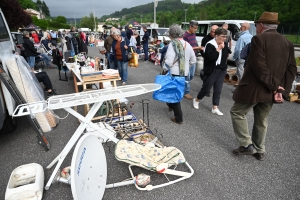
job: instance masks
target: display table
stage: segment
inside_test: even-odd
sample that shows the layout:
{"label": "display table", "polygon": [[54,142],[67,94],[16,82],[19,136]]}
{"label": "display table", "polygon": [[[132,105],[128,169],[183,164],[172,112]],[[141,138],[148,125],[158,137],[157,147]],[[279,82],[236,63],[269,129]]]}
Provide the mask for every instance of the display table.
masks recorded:
{"label": "display table", "polygon": [[[68,63],[64,62],[64,63],[67,67],[75,76],[73,76],[75,92],[79,92],[78,87],[80,85],[84,86],[83,87],[83,91],[85,91],[88,84],[92,84],[99,83],[101,89],[102,87],[103,89],[103,82],[111,82],[114,88],[115,87],[117,86],[116,81],[121,79],[119,75],[116,77],[102,77],[96,80],[86,81],[84,81],[80,73],[79,67],[81,67],[78,64],[74,63]],[[78,79],[79,81],[76,80]]]}

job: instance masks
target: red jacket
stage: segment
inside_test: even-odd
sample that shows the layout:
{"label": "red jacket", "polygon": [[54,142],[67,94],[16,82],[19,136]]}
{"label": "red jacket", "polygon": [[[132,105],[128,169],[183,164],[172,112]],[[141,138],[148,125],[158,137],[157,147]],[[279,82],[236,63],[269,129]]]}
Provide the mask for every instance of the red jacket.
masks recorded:
{"label": "red jacket", "polygon": [[39,39],[37,34],[36,33],[32,33],[32,38],[33,38],[35,43],[39,43]]}

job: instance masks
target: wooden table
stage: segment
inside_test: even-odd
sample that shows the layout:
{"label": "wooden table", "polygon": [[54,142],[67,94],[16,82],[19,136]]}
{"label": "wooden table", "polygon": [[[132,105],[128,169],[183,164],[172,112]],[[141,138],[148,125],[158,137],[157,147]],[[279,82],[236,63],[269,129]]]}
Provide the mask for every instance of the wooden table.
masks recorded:
{"label": "wooden table", "polygon": [[[66,63],[66,62],[64,63],[73,75],[73,77],[75,92],[78,93],[79,91],[78,86],[81,85],[83,86],[83,91],[86,91],[87,89],[87,85],[92,84],[99,83],[100,89],[103,89],[103,82],[111,82],[113,87],[117,87],[117,85],[116,81],[121,80],[120,76],[107,78],[105,77],[103,77],[100,79],[88,81],[84,81],[80,73],[79,69],[79,65],[78,65],[75,63]],[[88,112],[89,110],[89,105],[85,105],[84,108],[84,112],[85,116]],[[75,108],[73,109],[77,111],[77,107],[73,107]]]}
{"label": "wooden table", "polygon": [[[65,64],[70,71],[71,72],[76,76],[73,76],[75,92],[79,92],[78,87],[80,85],[84,86],[83,87],[83,91],[84,91],[88,88],[85,87],[89,84],[92,84],[99,83],[101,89],[102,87],[103,89],[103,82],[111,82],[113,86],[113,87],[117,87],[116,81],[121,80],[120,76],[107,78],[103,77],[101,79],[89,81],[84,81],[81,76],[79,70],[79,65],[78,65],[75,63],[65,63]],[[79,81],[76,80],[78,79]]]}

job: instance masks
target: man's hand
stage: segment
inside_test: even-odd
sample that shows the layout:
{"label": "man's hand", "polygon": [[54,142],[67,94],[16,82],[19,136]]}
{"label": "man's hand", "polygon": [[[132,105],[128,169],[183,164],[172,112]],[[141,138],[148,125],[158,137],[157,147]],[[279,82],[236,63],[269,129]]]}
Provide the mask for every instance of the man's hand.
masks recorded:
{"label": "man's hand", "polygon": [[277,90],[277,91],[274,92],[274,101],[277,103],[283,103],[284,101],[281,91],[286,89],[282,88],[284,87],[279,86]]}

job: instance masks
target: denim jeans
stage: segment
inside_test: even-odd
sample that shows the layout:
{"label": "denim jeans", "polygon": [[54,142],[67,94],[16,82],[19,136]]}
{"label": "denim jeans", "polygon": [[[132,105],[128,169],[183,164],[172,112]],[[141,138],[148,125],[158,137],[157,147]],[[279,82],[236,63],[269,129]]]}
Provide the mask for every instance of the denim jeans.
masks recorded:
{"label": "denim jeans", "polygon": [[148,55],[148,43],[144,44],[143,45],[143,49],[145,57],[144,58],[145,61],[149,60]]}
{"label": "denim jeans", "polygon": [[33,70],[35,63],[35,56],[29,56],[28,58],[27,56],[27,61],[31,69],[32,68]]}
{"label": "denim jeans", "polygon": [[49,67],[50,65],[51,58],[46,54],[44,53],[42,53],[38,56],[40,56],[40,60],[43,61],[47,62],[46,63],[46,66]]}
{"label": "denim jeans", "polygon": [[122,82],[126,82],[125,83],[127,82],[128,72],[128,62],[122,62],[124,61],[122,61],[118,60],[114,62],[117,62],[118,69]]}
{"label": "denim jeans", "polygon": [[191,65],[189,69],[189,74],[186,76],[185,81],[186,79],[185,84],[185,90],[184,94],[189,94],[190,92],[190,82],[193,78],[195,73],[196,63],[192,65]]}
{"label": "denim jeans", "polygon": [[140,47],[137,47],[136,52],[137,54],[141,54]]}

